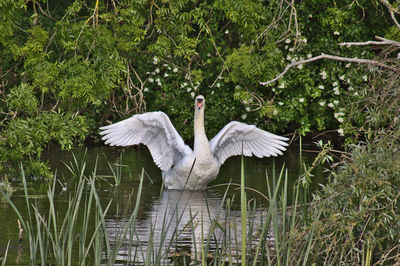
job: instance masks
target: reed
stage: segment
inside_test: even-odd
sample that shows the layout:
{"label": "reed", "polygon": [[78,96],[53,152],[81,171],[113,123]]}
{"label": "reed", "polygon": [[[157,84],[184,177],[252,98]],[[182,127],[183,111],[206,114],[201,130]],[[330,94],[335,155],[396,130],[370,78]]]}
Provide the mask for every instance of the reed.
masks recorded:
{"label": "reed", "polygon": [[[118,222],[118,229],[113,232],[112,239],[107,226],[106,217],[109,213],[112,200],[105,204],[101,203],[97,189],[98,176],[97,171],[97,162],[90,175],[85,175],[86,163],[78,160],[73,154],[73,161],[67,166],[73,176],[77,177],[75,187],[69,191],[66,214],[61,218],[57,211],[56,194],[57,174],[48,189],[47,198],[49,205],[48,211],[43,211],[29,195],[23,167],[20,167],[27,212],[23,216],[6,193],[1,192],[6,200],[13,208],[21,222],[29,246],[30,264],[81,265],[97,265],[101,264],[112,265],[120,263],[124,264],[165,265],[169,264],[234,265],[306,265],[313,245],[313,232],[303,235],[297,233],[300,227],[306,225],[299,210],[302,205],[298,197],[303,191],[300,182],[296,182],[293,189],[289,190],[288,174],[284,165],[278,172],[273,166],[272,176],[266,172],[267,195],[262,196],[269,201],[259,206],[255,200],[248,200],[246,191],[250,190],[245,186],[245,169],[243,157],[241,163],[240,204],[240,219],[235,218],[238,213],[235,196],[228,198],[228,192],[232,187],[231,183],[227,184],[225,192],[219,205],[211,207],[206,197],[205,212],[195,213],[189,205],[179,205],[181,198],[167,207],[157,225],[151,218],[147,240],[141,239],[136,229],[142,196],[143,183],[145,172],[142,170],[135,200],[130,196],[129,202],[134,202],[133,211],[129,212],[129,206],[125,208],[125,212]],[[191,231],[192,250],[188,253],[176,249],[178,240],[187,231]],[[122,159],[116,170],[111,172],[117,185],[121,184],[122,177]],[[5,264],[7,256],[3,256],[1,263]],[[183,208],[188,211],[188,217],[184,216]],[[121,250],[124,250],[125,257],[121,258]],[[303,236],[302,240],[298,242],[298,236]]]}

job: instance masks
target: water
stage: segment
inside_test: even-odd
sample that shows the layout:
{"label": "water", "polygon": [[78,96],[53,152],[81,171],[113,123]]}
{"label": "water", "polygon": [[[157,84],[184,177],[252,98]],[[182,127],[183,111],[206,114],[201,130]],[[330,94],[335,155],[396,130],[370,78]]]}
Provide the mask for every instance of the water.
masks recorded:
{"label": "water", "polygon": [[[110,237],[111,244],[118,236],[118,229],[123,228],[127,218],[132,212],[139,182],[139,176],[143,167],[146,171],[135,232],[129,232],[135,235],[133,242],[127,237],[119,252],[117,261],[124,262],[135,256],[140,261],[146,256],[147,244],[156,247],[157,252],[151,255],[155,257],[161,252],[169,257],[175,256],[179,252],[197,260],[202,246],[201,233],[206,236],[211,225],[210,221],[219,217],[224,217],[225,225],[228,220],[240,223],[240,192],[235,184],[240,184],[240,166],[241,160],[239,156],[228,159],[220,169],[220,173],[216,180],[209,184],[210,188],[202,192],[191,192],[169,191],[162,188],[161,172],[153,163],[150,153],[146,147],[123,149],[101,146],[75,148],[74,153],[80,162],[86,152],[86,172],[90,174],[97,161],[97,171],[102,177],[97,183],[97,192],[104,207],[112,200],[111,206],[106,216],[107,231]],[[288,170],[289,185],[294,183],[299,175],[301,166],[298,147],[294,146],[278,158],[245,158],[244,162],[245,166],[246,186],[267,195],[266,170],[270,181],[273,165],[279,173],[283,163]],[[10,245],[7,258],[7,264],[14,265],[24,265],[29,264],[29,256],[28,239],[18,242],[18,234],[17,217],[9,204],[1,197],[0,204],[0,222],[1,226],[0,241],[0,251],[2,256],[10,239]],[[62,180],[57,187],[55,205],[60,217],[64,215],[69,196],[76,183],[64,163],[68,164],[72,159],[72,152],[63,152],[56,147],[52,147],[43,154],[43,159],[49,161],[53,169],[57,169],[57,175]],[[48,213],[47,183],[32,182],[28,184],[30,197],[37,202],[37,208],[44,213]],[[18,209],[26,216],[26,204],[22,187],[13,187],[17,190],[12,194],[11,199]],[[124,164],[120,186],[114,186],[115,180],[110,177],[111,171],[107,162],[113,164]],[[325,176],[324,167],[320,166],[313,171],[313,187],[324,181]],[[248,190],[247,199],[253,199],[257,202],[257,206],[267,206],[268,202],[256,192]],[[233,183],[227,193],[228,198],[235,198],[229,211],[222,202],[222,198],[227,189],[227,183]],[[302,158],[306,165],[311,165],[317,153],[303,153]],[[240,239],[240,229],[232,233],[232,239]],[[165,221],[172,221],[165,231]],[[216,244],[210,243],[210,249],[215,248]],[[255,220],[262,219],[261,214],[255,214],[261,216]],[[68,190],[63,191],[62,186]],[[218,240],[218,235],[213,238]],[[235,244],[240,247],[240,243]]]}

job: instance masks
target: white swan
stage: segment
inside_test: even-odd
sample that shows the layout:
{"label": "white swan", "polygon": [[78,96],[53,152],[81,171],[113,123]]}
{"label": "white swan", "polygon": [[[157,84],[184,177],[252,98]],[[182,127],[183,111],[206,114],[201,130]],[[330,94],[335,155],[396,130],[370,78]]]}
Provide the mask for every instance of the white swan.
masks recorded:
{"label": "white swan", "polygon": [[240,122],[233,121],[229,123],[209,142],[206,136],[204,126],[204,118],[205,98],[200,95],[195,98],[194,132],[194,150],[186,145],[166,114],[162,112],[151,112],[135,115],[129,118],[111,125],[101,127],[101,135],[106,144],[121,146],[135,145],[141,143],[145,144],[149,149],[155,163],[162,171],[162,175],[165,185],[168,189],[189,190],[202,190],[206,188],[207,184],[216,178],[220,167],[228,157],[239,155],[265,157],[281,155],[287,145],[287,138],[275,135],[251,125]]}

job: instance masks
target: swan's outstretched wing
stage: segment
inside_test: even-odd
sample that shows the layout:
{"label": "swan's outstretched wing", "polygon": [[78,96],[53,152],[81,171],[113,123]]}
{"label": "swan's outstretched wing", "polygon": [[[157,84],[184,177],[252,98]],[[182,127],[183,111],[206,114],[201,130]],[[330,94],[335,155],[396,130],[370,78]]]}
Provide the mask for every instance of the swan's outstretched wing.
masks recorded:
{"label": "swan's outstretched wing", "polygon": [[257,128],[256,126],[234,121],[232,121],[225,126],[210,142],[211,149],[215,157],[221,165],[229,157],[242,154],[246,156],[250,156],[254,155],[260,158],[263,157],[282,155],[282,151],[286,151],[287,142],[288,138],[282,137]]}
{"label": "swan's outstretched wing", "polygon": [[124,120],[111,125],[106,126],[99,128],[102,130],[99,134],[104,135],[101,139],[105,140],[105,144],[109,144],[112,146],[126,146],[139,144],[141,143],[146,145],[149,149],[156,165],[163,171],[167,171],[187,154],[192,152],[189,146],[185,145],[184,142],[172,124],[168,116],[162,112],[149,112],[147,113],[134,115],[130,118]]}

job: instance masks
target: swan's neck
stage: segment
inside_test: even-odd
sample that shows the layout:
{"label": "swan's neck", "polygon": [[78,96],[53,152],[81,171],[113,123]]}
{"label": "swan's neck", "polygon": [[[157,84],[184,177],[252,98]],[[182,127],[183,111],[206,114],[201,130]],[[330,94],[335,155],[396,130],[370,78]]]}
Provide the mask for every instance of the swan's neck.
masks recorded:
{"label": "swan's neck", "polygon": [[211,150],[209,142],[205,133],[204,122],[204,110],[198,111],[196,110],[195,114],[194,125],[194,151],[198,157],[199,156],[203,155],[207,156],[211,154]]}

